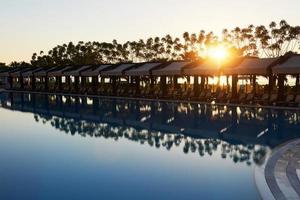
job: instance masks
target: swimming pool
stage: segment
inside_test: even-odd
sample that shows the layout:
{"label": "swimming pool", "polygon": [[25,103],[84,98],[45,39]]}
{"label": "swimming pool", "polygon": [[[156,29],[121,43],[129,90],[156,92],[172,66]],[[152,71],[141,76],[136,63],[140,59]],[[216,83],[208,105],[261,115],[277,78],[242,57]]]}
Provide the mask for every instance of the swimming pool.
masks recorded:
{"label": "swimming pool", "polygon": [[270,153],[273,148],[289,140],[299,137],[300,123],[300,112],[293,110],[278,110],[258,108],[234,107],[181,103],[95,98],[19,93],[2,93],[0,113],[1,118],[0,141],[1,164],[0,169],[0,199],[70,199],[242,199],[260,199],[254,180],[254,167],[265,162],[264,157]]}

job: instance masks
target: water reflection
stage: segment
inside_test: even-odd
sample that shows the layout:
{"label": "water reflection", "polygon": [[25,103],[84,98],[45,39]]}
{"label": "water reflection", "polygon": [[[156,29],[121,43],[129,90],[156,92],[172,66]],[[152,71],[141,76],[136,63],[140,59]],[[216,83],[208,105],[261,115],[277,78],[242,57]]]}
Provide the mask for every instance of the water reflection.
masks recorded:
{"label": "water reflection", "polygon": [[256,108],[232,107],[183,103],[174,103],[132,100],[106,99],[51,95],[42,95],[18,93],[1,93],[1,107],[8,109],[34,113],[34,121],[47,124],[67,134],[109,139],[117,141],[121,138],[158,148],[169,150],[175,147],[181,147],[184,154],[196,153],[200,156],[219,154],[224,159],[229,159],[236,163],[256,164],[260,166],[264,161],[264,157],[269,150],[286,141],[298,137],[300,120],[298,111],[286,110],[276,110]]}

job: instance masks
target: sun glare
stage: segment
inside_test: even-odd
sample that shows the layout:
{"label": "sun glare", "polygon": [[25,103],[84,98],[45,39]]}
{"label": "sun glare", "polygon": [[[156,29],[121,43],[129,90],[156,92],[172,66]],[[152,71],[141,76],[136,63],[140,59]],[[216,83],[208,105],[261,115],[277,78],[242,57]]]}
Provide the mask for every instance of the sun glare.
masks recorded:
{"label": "sun glare", "polygon": [[215,59],[220,60],[222,60],[226,58],[227,56],[228,58],[228,53],[226,48],[223,46],[218,46],[216,47],[211,47],[208,52],[208,56]]}

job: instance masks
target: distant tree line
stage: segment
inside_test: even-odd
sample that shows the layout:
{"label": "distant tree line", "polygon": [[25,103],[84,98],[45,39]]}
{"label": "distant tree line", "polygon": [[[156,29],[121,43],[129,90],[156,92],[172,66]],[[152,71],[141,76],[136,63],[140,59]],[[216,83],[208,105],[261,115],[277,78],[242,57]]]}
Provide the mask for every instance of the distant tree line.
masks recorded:
{"label": "distant tree line", "polygon": [[289,52],[296,52],[299,50],[300,38],[300,26],[293,26],[289,24],[283,19],[279,23],[271,22],[268,27],[261,25],[258,26],[250,25],[246,27],[237,27],[233,29],[224,29],[220,37],[211,32],[206,32],[202,30],[198,33],[192,33],[184,32],[181,38],[168,35],[161,37],[151,37],[145,40],[141,39],[137,41],[128,41],[124,43],[120,43],[116,40],[109,42],[85,42],[81,41],[76,44],[70,42],[67,44],[57,45],[46,53],[42,51],[33,54],[30,63],[20,62],[13,62],[9,65],[14,67],[27,65],[38,66],[51,66],[55,65],[59,66],[76,65],[103,64],[125,62],[167,61],[172,60],[195,60],[206,57],[210,48],[221,45],[228,50],[230,56],[250,56],[273,57],[281,56]]}

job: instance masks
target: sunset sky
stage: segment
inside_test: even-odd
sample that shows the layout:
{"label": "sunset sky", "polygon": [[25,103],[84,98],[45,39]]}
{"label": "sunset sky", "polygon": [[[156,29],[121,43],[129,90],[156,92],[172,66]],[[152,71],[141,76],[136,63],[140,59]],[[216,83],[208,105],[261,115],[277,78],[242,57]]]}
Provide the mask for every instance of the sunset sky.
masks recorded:
{"label": "sunset sky", "polygon": [[131,40],[144,39],[151,36],[162,36],[169,34],[176,36],[180,36],[184,31],[193,32],[198,32],[202,29],[213,32],[220,34],[223,28],[232,28],[236,26],[245,26],[249,24],[253,24],[257,25],[262,24],[267,25],[271,21],[277,21],[284,19],[293,25],[299,25],[300,14],[298,9],[291,9],[300,7],[300,0],[254,0],[250,1],[244,0],[211,0],[207,1],[197,0],[107,0],[53,0],[49,1],[43,0],[0,0],[0,6],[1,10],[0,15],[0,62],[23,61],[29,61],[31,57],[32,53],[42,50],[47,51],[55,45],[69,42],[86,41],[109,41],[116,39],[121,42]]}

